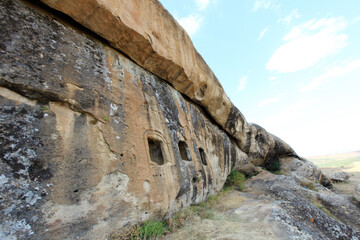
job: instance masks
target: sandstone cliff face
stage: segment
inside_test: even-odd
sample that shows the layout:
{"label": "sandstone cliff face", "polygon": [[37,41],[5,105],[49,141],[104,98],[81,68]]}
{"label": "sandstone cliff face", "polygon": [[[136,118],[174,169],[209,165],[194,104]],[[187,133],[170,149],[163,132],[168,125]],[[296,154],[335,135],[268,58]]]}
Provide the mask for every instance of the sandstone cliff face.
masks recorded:
{"label": "sandstone cliff face", "polygon": [[285,143],[258,126],[249,124],[239,110],[232,104],[215,75],[194,47],[188,35],[163,6],[156,0],[134,0],[130,1],[124,0],[40,0],[49,6],[66,14],[84,26],[106,39],[110,45],[123,52],[139,65],[168,82],[177,90],[184,94],[202,107],[211,117],[216,122],[236,139],[241,150],[249,155],[250,160],[260,165],[264,165],[266,161],[273,161],[273,156],[296,156],[295,152]]}
{"label": "sandstone cliff face", "polygon": [[95,37],[73,28],[59,18],[47,14],[36,6],[8,0],[0,2],[1,41],[0,94],[1,161],[0,165],[1,197],[1,239],[14,237],[30,239],[74,239],[79,236],[88,239],[102,239],[118,228],[154,217],[162,218],[189,204],[200,202],[221,189],[229,172],[236,162],[244,162],[247,156],[239,148],[234,139],[230,137],[206,116],[203,111],[162,80],[137,65]]}
{"label": "sandstone cliff face", "polygon": [[[0,4],[0,192],[0,239],[103,239],[126,226],[152,218],[166,218],[183,207],[206,200],[209,195],[219,192],[232,168],[241,168],[245,165],[252,169],[257,169],[252,164],[270,169],[274,163],[282,162],[286,171],[326,185],[332,185],[317,167],[298,157],[291,147],[259,126],[247,123],[240,111],[230,102],[218,80],[194,48],[189,37],[157,0],[114,1],[110,0],[41,0],[46,4],[22,0],[2,0]],[[69,19],[64,13],[75,19]]]}

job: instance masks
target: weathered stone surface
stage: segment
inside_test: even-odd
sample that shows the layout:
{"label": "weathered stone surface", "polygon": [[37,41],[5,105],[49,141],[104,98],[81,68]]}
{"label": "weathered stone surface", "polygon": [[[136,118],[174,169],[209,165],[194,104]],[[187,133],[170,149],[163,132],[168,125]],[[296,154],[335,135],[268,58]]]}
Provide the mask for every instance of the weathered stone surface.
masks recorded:
{"label": "weathered stone surface", "polygon": [[316,165],[309,161],[305,159],[300,159],[292,157],[293,158],[282,158],[280,162],[284,173],[286,173],[294,175],[298,177],[302,177],[307,179],[313,182],[318,182],[325,186],[329,188],[332,188],[332,183],[331,181]]}
{"label": "weathered stone surface", "polygon": [[301,176],[291,175],[286,176],[282,175],[278,176],[264,173],[252,178],[250,182],[246,184],[248,192],[255,195],[264,197],[270,200],[273,208],[270,219],[275,224],[282,230],[278,235],[279,239],[360,239],[360,209],[352,203],[351,198],[346,196],[337,194],[331,191],[319,184],[312,183],[312,189],[303,185],[303,180]]}
{"label": "weathered stone surface", "polygon": [[332,181],[337,182],[345,182],[349,180],[350,176],[351,175],[345,172],[339,171],[337,172],[335,172],[331,173],[329,177]]}
{"label": "weathered stone surface", "polygon": [[246,189],[242,192],[236,191],[222,192],[217,199],[211,201],[208,216],[200,217],[186,220],[184,227],[162,238],[176,240],[185,239],[226,239],[230,240],[247,239],[274,239],[281,240],[296,239],[307,240],[360,239],[359,226],[360,209],[354,205],[349,197],[336,194],[319,184],[308,181],[308,187],[305,183],[306,179],[295,175],[281,176],[275,175],[263,170],[260,174],[249,179],[245,182]]}
{"label": "weathered stone surface", "polygon": [[162,218],[170,215],[182,207],[205,200],[209,195],[220,191],[235,161],[245,161],[247,155],[240,150],[234,140],[214,123],[205,113],[190,100],[184,97],[165,82],[137,65],[93,36],[74,29],[57,17],[44,12],[36,6],[20,1],[5,0],[0,2],[0,141],[1,148],[0,177],[0,226],[0,239],[76,239],[102,239],[126,225],[143,221],[151,217]]}
{"label": "weathered stone surface", "polygon": [[[300,187],[298,182],[317,181],[326,186],[332,185],[316,166],[298,157],[291,147],[259,126],[247,123],[244,117],[228,99],[215,76],[194,48],[188,36],[163,7],[155,0],[132,1],[98,0],[79,1],[59,0],[42,0],[48,5],[69,15],[89,29],[83,28],[41,4],[22,0],[2,0],[0,6],[0,239],[105,239],[114,232],[120,232],[125,227],[152,218],[164,219],[183,207],[206,200],[209,195],[219,192],[232,168],[242,168],[252,175],[262,170],[258,166],[270,169],[282,162],[284,172],[289,175],[266,180],[253,181],[256,190],[281,199],[281,215],[272,212],[287,229],[295,226],[304,231],[310,226],[296,222],[312,215],[318,224],[311,227],[315,237],[325,235],[330,238],[336,236],[358,236],[357,223],[351,221],[359,216],[358,211],[341,196],[318,195],[318,200],[323,202],[343,223],[325,217],[304,199],[312,193]],[[342,203],[346,209],[336,210]],[[106,41],[118,49],[111,48]],[[297,200],[297,192],[302,193]]]}
{"label": "weathered stone surface", "polygon": [[212,118],[237,140],[241,150],[249,155],[253,162],[263,165],[271,165],[273,161],[278,161],[278,155],[296,156],[296,154],[287,144],[276,137],[266,132],[266,130],[256,125],[248,124],[245,118],[237,108],[230,101],[215,75],[194,47],[188,35],[163,6],[156,0],[80,0],[76,1],[70,0],[40,0],[48,5],[68,15],[81,24],[108,40],[111,45],[124,53],[141,66],[170,83],[175,89],[184,94],[204,108]]}
{"label": "weathered stone surface", "polygon": [[354,199],[359,203],[360,203],[360,184],[358,184],[355,189],[353,195]]}

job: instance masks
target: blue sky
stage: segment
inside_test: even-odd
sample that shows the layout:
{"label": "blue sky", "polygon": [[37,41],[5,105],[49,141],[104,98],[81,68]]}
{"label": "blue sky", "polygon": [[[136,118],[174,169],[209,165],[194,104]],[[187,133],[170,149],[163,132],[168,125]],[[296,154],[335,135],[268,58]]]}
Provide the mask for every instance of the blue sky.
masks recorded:
{"label": "blue sky", "polygon": [[340,1],[336,0],[187,0],[178,1],[170,0],[159,0],[163,5],[173,15],[189,34],[196,48],[217,76],[231,100],[245,116],[248,122],[257,123],[287,142],[302,156],[308,156],[337,153],[360,150],[360,4],[359,0]]}

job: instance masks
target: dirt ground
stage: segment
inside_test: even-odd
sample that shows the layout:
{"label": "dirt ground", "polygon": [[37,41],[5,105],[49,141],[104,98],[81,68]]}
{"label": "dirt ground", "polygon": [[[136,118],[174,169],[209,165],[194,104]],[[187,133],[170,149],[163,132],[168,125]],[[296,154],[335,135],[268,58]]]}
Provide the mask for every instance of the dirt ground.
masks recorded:
{"label": "dirt ground", "polygon": [[325,174],[329,176],[332,172],[341,171],[342,171],[346,172],[350,174],[350,178],[348,183],[338,183],[334,184],[335,189],[336,189],[341,193],[347,195],[352,195],[354,191],[356,186],[360,183],[360,162],[356,162],[350,167],[329,168],[322,168]]}

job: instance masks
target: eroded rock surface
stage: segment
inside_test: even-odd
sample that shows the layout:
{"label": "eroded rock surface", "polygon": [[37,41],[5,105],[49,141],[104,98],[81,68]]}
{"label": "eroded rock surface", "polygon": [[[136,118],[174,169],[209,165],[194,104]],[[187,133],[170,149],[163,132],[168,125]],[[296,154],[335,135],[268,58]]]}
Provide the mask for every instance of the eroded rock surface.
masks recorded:
{"label": "eroded rock surface", "polygon": [[[358,236],[354,228],[358,227],[349,214],[358,217],[358,211],[350,203],[342,210],[335,209],[346,202],[342,197],[318,194],[318,200],[327,205],[342,222],[326,218],[304,200],[302,194],[298,200],[294,191],[307,192],[298,186],[299,180],[310,186],[314,181],[331,188],[331,182],[316,166],[297,156],[290,146],[258,125],[247,123],[243,115],[229,100],[215,76],[194,48],[188,36],[157,0],[116,1],[112,0],[97,1],[42,0],[49,6],[71,16],[77,23],[37,1],[3,0],[0,4],[0,176],[0,239],[104,239],[125,227],[150,219],[165,219],[183,207],[206,200],[209,196],[220,191],[231,169],[245,169],[249,175],[261,172],[261,168],[274,169],[281,163],[287,176],[254,180],[253,189],[283,200],[277,204],[290,216],[279,220],[303,230],[310,226],[291,222],[302,220],[298,215],[308,209],[318,224],[314,228],[315,236],[341,236],[339,231],[348,236]],[[270,219],[270,209],[267,205],[259,215]],[[335,229],[321,230],[321,226],[335,225]],[[278,181],[288,183],[285,189]]]}
{"label": "eroded rock surface", "polygon": [[151,217],[161,219],[184,207],[204,200],[221,189],[235,161],[245,161],[247,155],[240,150],[234,139],[216,125],[201,109],[162,80],[134,63],[96,37],[73,28],[59,18],[44,11],[39,7],[26,2],[6,0],[0,2],[0,113],[0,132],[1,158],[0,168],[1,212],[1,239],[74,239],[78,237],[88,239],[102,239],[126,225],[143,221]]}
{"label": "eroded rock surface", "polygon": [[355,189],[353,195],[353,196],[357,203],[360,203],[360,184],[358,184]]}
{"label": "eroded rock surface", "polygon": [[332,181],[337,182],[345,182],[349,180],[350,176],[350,174],[345,172],[339,171],[337,172],[335,172],[331,173],[329,177]]}
{"label": "eroded rock surface", "polygon": [[198,104],[225,130],[236,139],[241,150],[248,154],[250,161],[262,166],[268,166],[279,160],[279,156],[296,156],[294,150],[287,144],[257,125],[248,123],[242,114],[229,99],[215,75],[194,47],[188,35],[163,6],[156,0],[80,0],[76,1],[70,0],[40,0],[47,5],[68,15],[79,23],[106,39],[110,44],[128,56],[139,65],[168,82],[177,90],[184,94]]}
{"label": "eroded rock surface", "polygon": [[209,211],[213,213],[203,218],[197,217],[187,220],[184,227],[164,237],[164,239],[183,239],[185,235],[189,239],[227,239],[231,240],[244,239],[272,239],[285,240],[292,239],[305,240],[360,239],[360,209],[353,204],[350,197],[337,194],[319,184],[310,181],[306,178],[292,174],[284,175],[275,175],[263,170],[259,175],[253,177],[246,182],[244,192],[232,191],[220,194],[218,198],[211,203],[212,207]]}

